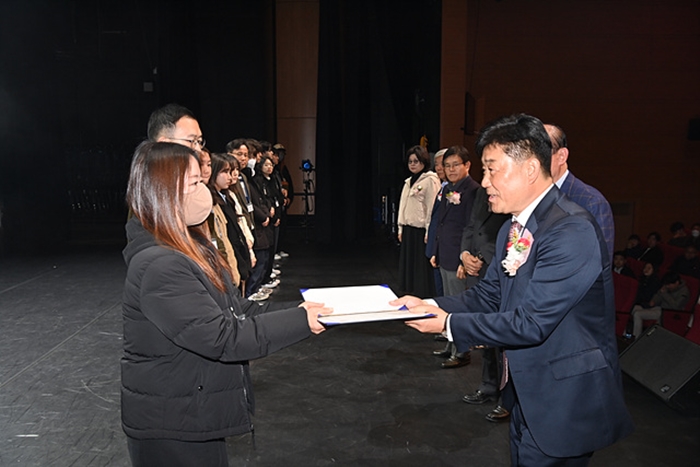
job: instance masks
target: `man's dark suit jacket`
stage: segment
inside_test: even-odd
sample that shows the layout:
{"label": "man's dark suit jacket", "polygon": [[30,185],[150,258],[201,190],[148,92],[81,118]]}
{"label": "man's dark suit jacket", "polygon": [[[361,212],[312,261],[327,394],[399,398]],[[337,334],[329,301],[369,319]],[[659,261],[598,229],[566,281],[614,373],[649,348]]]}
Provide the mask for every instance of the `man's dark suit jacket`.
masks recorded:
{"label": "man's dark suit jacket", "polygon": [[512,408],[516,394],[525,420],[536,443],[545,454],[554,457],[574,457],[609,446],[630,433],[633,426],[624,402],[615,334],[615,315],[612,278],[605,240],[597,224],[586,210],[571,201],[554,186],[539,203],[525,226],[534,235],[529,257],[513,277],[506,275],[502,266],[510,223],[506,222],[499,231],[494,259],[482,281],[459,296],[439,297],[435,299],[440,307],[450,313],[449,324],[454,341],[461,352],[476,344],[505,348],[510,371],[504,401],[505,408]]}
{"label": "man's dark suit jacket", "polygon": [[608,249],[609,258],[612,262],[614,248],[615,234],[613,213],[610,205],[607,200],[600,191],[578,179],[570,172],[569,172],[560,189],[571,200],[587,210],[594,217],[600,228]]}
{"label": "man's dark suit jacket", "polygon": [[496,236],[504,222],[511,217],[510,215],[493,213],[489,210],[488,199],[485,189],[480,186],[476,193],[471,217],[469,223],[465,229],[462,237],[460,253],[464,251],[469,251],[473,256],[482,255],[484,264],[479,272],[479,276],[473,276],[467,275],[466,289],[477,284],[485,275],[486,271],[494,256]]}
{"label": "man's dark suit jacket", "polygon": [[[442,190],[442,198],[436,214],[436,229],[435,242],[431,256],[436,256],[439,266],[448,271],[456,271],[460,263],[459,257],[462,234],[471,216],[475,193],[480,185],[469,176],[468,176],[455,184],[448,183]],[[452,204],[447,197],[450,192],[460,192],[460,204]]]}

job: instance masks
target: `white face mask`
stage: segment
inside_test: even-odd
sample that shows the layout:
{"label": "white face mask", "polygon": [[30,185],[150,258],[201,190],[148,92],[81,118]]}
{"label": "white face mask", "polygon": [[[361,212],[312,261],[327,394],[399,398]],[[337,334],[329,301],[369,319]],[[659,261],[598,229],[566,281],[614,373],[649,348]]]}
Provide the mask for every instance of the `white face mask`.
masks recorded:
{"label": "white face mask", "polygon": [[700,237],[700,230],[692,230],[691,233],[692,237],[696,238]]}
{"label": "white face mask", "polygon": [[184,195],[183,209],[185,218],[185,222],[187,226],[194,226],[203,223],[207,218],[212,210],[213,205],[213,201],[210,190],[202,183],[198,183],[194,191]]}

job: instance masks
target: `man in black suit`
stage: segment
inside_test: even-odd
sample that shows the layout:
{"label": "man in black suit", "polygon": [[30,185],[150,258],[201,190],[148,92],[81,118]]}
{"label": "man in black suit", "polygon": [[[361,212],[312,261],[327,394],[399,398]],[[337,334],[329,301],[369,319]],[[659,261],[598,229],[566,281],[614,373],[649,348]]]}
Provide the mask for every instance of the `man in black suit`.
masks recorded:
{"label": "man in black suit", "polygon": [[[494,256],[496,236],[503,223],[510,218],[507,214],[500,214],[492,212],[488,203],[485,189],[481,186],[476,194],[470,222],[465,230],[462,238],[460,259],[462,263],[459,267],[457,274],[466,278],[467,289],[476,285],[484,276]],[[482,354],[482,382],[474,393],[465,395],[462,400],[467,403],[479,405],[489,401],[498,401],[500,397],[500,376],[502,372],[500,353],[499,349],[494,347],[486,347],[481,350]],[[488,421],[497,422],[508,420],[509,412],[500,404],[485,416]]]}
{"label": "man in black suit", "polygon": [[[443,157],[443,165],[448,182],[442,189],[435,215],[436,226],[435,235],[430,261],[433,268],[439,268],[443,286],[444,296],[460,294],[465,288],[466,280],[457,276],[461,238],[464,230],[471,216],[475,193],[479,186],[469,175],[470,164],[468,150],[462,146],[451,146],[445,153]],[[448,342],[444,351],[435,352],[435,355],[449,356],[448,360],[442,363],[442,367],[448,369],[467,365],[470,361],[470,354],[457,352],[452,343]]]}

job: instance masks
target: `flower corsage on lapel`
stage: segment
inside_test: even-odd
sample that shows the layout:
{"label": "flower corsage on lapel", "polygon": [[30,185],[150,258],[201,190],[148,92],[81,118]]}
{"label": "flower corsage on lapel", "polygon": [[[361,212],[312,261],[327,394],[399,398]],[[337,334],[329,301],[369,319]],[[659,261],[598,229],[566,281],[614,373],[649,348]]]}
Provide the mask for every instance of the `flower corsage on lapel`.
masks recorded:
{"label": "flower corsage on lapel", "polygon": [[413,196],[415,196],[419,194],[423,189],[422,185],[417,185],[416,187],[412,189],[410,194]]}
{"label": "flower corsage on lapel", "polygon": [[457,205],[461,204],[460,203],[461,194],[460,193],[455,191],[451,191],[446,194],[446,197],[449,203]]}
{"label": "flower corsage on lapel", "polygon": [[515,231],[509,239],[507,246],[507,251],[506,258],[501,262],[507,275],[511,276],[515,276],[518,269],[521,266],[527,261],[533,241],[533,237],[531,233],[528,229],[524,229],[522,233]]}

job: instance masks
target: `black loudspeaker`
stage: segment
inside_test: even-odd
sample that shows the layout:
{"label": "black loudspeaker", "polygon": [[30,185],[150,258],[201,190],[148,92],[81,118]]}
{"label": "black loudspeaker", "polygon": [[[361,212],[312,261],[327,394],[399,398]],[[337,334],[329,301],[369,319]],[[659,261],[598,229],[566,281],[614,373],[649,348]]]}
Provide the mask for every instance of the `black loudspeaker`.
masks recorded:
{"label": "black loudspeaker", "polygon": [[700,415],[700,346],[655,324],[648,329],[631,345],[620,354],[620,364],[622,371],[641,384],[674,408],[695,416]]}

